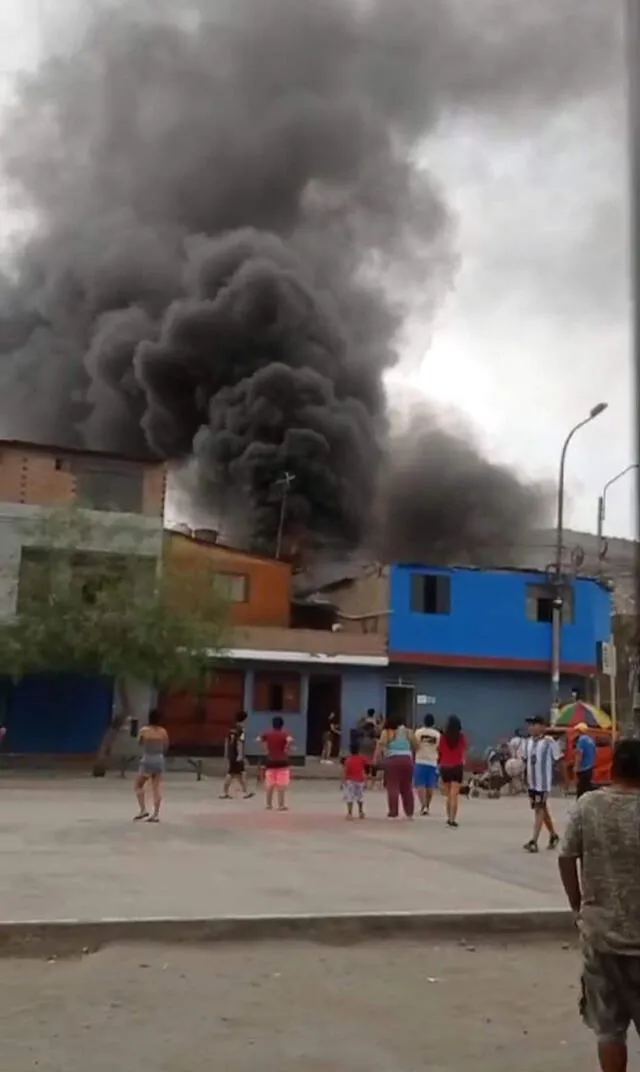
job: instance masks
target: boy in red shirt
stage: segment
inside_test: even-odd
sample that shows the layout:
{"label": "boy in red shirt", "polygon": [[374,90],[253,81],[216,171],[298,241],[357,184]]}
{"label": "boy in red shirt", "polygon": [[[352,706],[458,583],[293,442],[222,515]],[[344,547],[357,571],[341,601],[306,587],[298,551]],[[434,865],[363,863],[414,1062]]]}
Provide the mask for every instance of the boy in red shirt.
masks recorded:
{"label": "boy in red shirt", "polygon": [[272,720],[272,729],[261,734],[258,739],[264,746],[266,750],[266,766],[265,777],[267,810],[272,810],[274,793],[277,793],[278,811],[287,811],[286,794],[290,784],[290,751],[294,742],[292,737],[284,728],[284,720],[279,716],[275,716]]}
{"label": "boy in red shirt", "polygon": [[364,804],[364,795],[368,764],[367,759],[359,753],[359,742],[352,741],[350,747],[350,753],[344,761],[343,774],[344,783],[343,788],[344,799],[347,807],[347,819],[353,819],[354,804],[358,805],[359,819],[365,819]]}

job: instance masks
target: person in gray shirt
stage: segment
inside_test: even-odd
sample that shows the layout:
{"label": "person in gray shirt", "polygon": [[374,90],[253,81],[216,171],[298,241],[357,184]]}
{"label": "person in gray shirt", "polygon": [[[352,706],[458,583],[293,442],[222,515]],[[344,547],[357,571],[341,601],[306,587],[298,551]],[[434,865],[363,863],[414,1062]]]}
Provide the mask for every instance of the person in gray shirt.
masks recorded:
{"label": "person in gray shirt", "polygon": [[585,794],[579,801],[569,820],[560,852],[559,866],[562,883],[571,908],[576,914],[581,943],[583,962],[580,1010],[585,1022],[596,1034],[601,1069],[605,1072],[624,1072],[627,1068],[627,1032],[632,1023],[640,1036],[640,739],[623,739],[615,747],[612,764],[612,782],[610,787]]}

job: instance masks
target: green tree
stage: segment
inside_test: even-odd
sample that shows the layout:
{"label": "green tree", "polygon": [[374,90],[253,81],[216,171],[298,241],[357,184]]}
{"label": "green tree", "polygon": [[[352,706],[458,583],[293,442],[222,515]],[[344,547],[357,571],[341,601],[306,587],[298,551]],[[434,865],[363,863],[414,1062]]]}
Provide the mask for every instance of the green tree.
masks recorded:
{"label": "green tree", "polygon": [[0,630],[0,672],[17,679],[29,672],[69,672],[112,678],[117,698],[116,712],[95,757],[94,775],[104,775],[115,740],[132,713],[131,683],[146,682],[157,688],[201,688],[224,650],[228,635],[228,608],[217,592],[213,570],[174,568],[160,561],[161,539],[157,543],[158,554],[142,547],[140,531],[117,518],[95,520],[78,511],[52,513],[26,532],[21,557],[15,616],[5,619]]}

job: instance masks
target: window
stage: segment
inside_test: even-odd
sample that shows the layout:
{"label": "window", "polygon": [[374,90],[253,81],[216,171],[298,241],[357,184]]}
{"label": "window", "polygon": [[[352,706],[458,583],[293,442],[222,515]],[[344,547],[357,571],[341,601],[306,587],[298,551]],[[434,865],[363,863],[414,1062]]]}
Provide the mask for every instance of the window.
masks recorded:
{"label": "window", "polygon": [[31,605],[48,601],[51,595],[54,579],[54,571],[59,563],[60,555],[54,556],[51,551],[32,548],[23,548],[21,553],[18,594],[18,613],[25,612]]}
{"label": "window", "polygon": [[21,554],[18,599],[18,611],[24,611],[30,603],[47,601],[57,592],[66,596],[71,589],[80,593],[83,602],[91,605],[97,602],[101,592],[110,586],[121,586],[126,583],[128,592],[134,597],[151,590],[156,577],[156,561],[148,556],[130,556],[106,552],[75,552],[34,548],[23,548]]}
{"label": "window", "polygon": [[142,509],[143,495],[143,469],[139,465],[104,461],[91,460],[91,462],[81,461],[70,462],[70,468],[76,479],[76,498],[79,505],[89,509],[128,513],[140,513]]}
{"label": "window", "polygon": [[255,710],[276,713],[298,713],[300,709],[300,674],[276,674],[265,672],[257,672],[254,677],[253,706]]}
{"label": "window", "polygon": [[[544,623],[551,623],[553,619],[553,603],[556,592],[554,586],[547,584],[528,584],[526,598],[526,616],[529,621]],[[562,618],[563,624],[571,624],[574,620],[574,608],[573,591],[570,586],[566,586],[560,591],[563,601]]]}
{"label": "window", "polygon": [[223,599],[231,603],[244,603],[248,601],[249,587],[249,579],[247,575],[222,572],[217,572],[213,577],[214,592]]}
{"label": "window", "polygon": [[448,575],[438,574],[417,574],[412,574],[411,591],[411,610],[416,613],[429,614],[450,614],[451,605],[451,580]]}

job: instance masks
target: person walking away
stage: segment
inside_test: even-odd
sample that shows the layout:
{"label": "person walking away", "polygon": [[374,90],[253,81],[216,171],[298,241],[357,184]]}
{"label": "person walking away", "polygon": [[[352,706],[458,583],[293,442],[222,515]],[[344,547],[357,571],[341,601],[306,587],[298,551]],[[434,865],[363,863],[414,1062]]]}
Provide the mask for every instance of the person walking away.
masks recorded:
{"label": "person walking away", "polygon": [[236,716],[235,723],[227,735],[225,742],[225,754],[227,761],[227,773],[224,780],[220,799],[231,799],[230,789],[233,783],[237,781],[243,793],[244,799],[251,799],[255,794],[249,790],[246,775],[245,744],[245,724],[248,716],[246,711],[240,711]]}
{"label": "person walking away", "polygon": [[576,727],[574,769],[576,784],[576,795],[578,799],[586,793],[594,790],[594,773],[597,756],[597,750],[595,742],[588,732],[588,726],[584,723],[579,723]]}
{"label": "person walking away", "polygon": [[525,762],[526,778],[531,806],[534,816],[532,837],[524,846],[525,851],[537,854],[539,838],[544,825],[549,835],[548,849],[553,849],[558,845],[559,839],[554,826],[548,804],[548,799],[552,789],[555,763],[560,759],[560,752],[555,740],[548,732],[548,724],[545,718],[539,715],[527,720],[531,736],[525,741]]}
{"label": "person walking away", "polygon": [[373,788],[377,775],[377,767],[375,766],[374,759],[376,753],[378,734],[374,709],[369,709],[364,719],[362,719],[359,725],[360,733],[360,750],[366,761],[366,783],[368,788]]}
{"label": "person walking away", "polygon": [[571,909],[576,914],[582,953],[582,989],[580,1011],[585,1023],[596,1034],[601,1072],[627,1072],[627,1034],[631,1023],[640,1035],[640,739],[621,739],[614,749],[610,786],[582,796],[571,814],[560,849],[559,866],[561,880]]}
{"label": "person walking away", "polygon": [[416,745],[414,776],[414,785],[421,808],[420,812],[421,816],[428,815],[434,794],[438,784],[438,752],[441,733],[435,728],[435,719],[431,713],[424,716],[424,724],[415,733],[415,747]]}
{"label": "person walking away", "polygon": [[[151,823],[158,823],[163,796],[163,784],[165,769],[165,757],[169,744],[168,732],[162,727],[159,710],[155,709],[150,712],[147,725],[142,727],[138,739],[142,749],[142,753],[138,773],[134,785],[134,790],[139,808],[138,814],[134,817],[135,821],[146,820]],[[146,792],[149,785],[151,789],[153,810],[151,814],[146,805]]]}
{"label": "person walking away", "polygon": [[400,799],[406,818],[413,819],[415,807],[413,788],[413,776],[414,764],[413,759],[415,743],[411,730],[406,727],[401,716],[389,716],[379,739],[373,765],[380,766],[380,757],[384,757],[385,782],[388,802],[388,818],[398,818]]}
{"label": "person walking away", "polygon": [[451,715],[440,737],[439,746],[439,754],[440,776],[445,794],[447,825],[454,828],[458,828],[457,814],[458,816],[460,788],[464,780],[464,770],[466,761],[467,743],[460,720],[456,715]]}
{"label": "person walking away", "polygon": [[366,757],[361,754],[357,740],[352,740],[350,747],[350,754],[345,758],[343,772],[343,792],[347,810],[347,819],[352,820],[354,804],[357,804],[359,817],[362,821],[365,817],[364,806],[364,798],[367,764]]}
{"label": "person walking away", "polygon": [[294,740],[284,728],[284,719],[280,716],[275,716],[272,720],[272,728],[259,736],[258,740],[265,747],[266,753],[265,785],[266,789],[266,810],[272,810],[274,793],[277,793],[278,810],[287,811],[286,796],[291,781],[290,768],[290,753]]}

